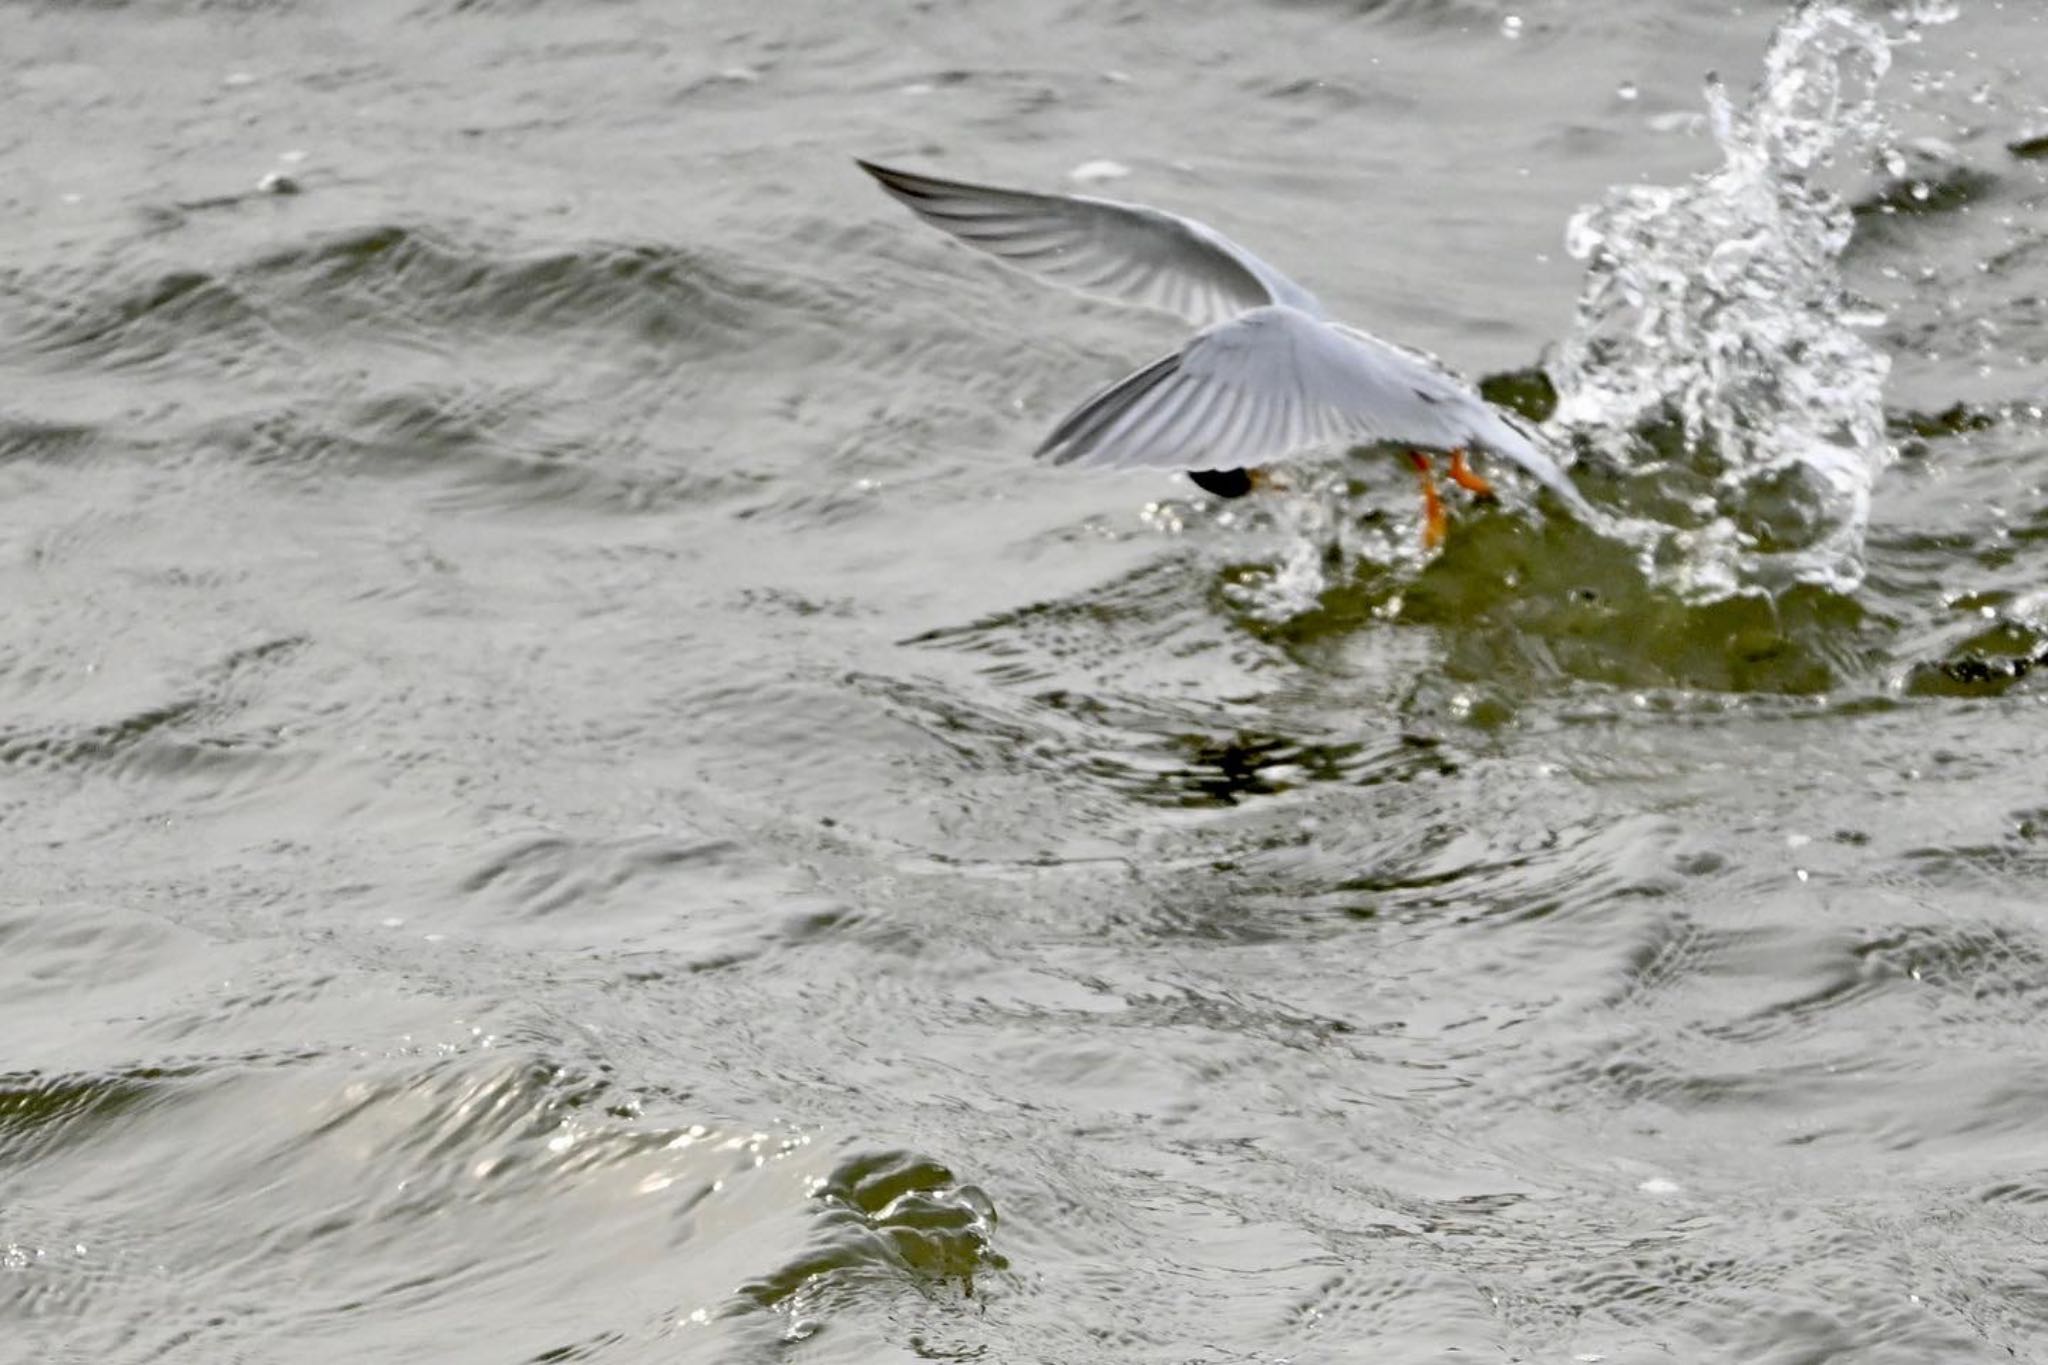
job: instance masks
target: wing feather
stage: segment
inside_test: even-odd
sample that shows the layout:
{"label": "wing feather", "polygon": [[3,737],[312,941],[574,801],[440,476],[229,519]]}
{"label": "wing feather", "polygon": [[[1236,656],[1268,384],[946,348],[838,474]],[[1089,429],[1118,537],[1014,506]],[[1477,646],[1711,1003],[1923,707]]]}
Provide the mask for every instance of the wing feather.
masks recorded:
{"label": "wing feather", "polygon": [[1550,487],[1583,515],[1593,515],[1561,469],[1516,426],[1432,358],[1287,307],[1276,305],[1252,310],[1197,334],[1187,345],[1102,390],[1059,423],[1037,452],[1054,463],[1106,468],[1156,468],[1209,471],[1260,467],[1336,442],[1395,442],[1436,450],[1479,448],[1510,460]]}
{"label": "wing feather", "polygon": [[1200,222],[1150,208],[1089,197],[1031,193],[921,175],[857,161],[888,192],[928,222],[1016,268],[1084,292],[1169,311],[1203,327],[1263,306],[1282,304],[1319,317],[1322,308],[1308,292],[1257,257]]}

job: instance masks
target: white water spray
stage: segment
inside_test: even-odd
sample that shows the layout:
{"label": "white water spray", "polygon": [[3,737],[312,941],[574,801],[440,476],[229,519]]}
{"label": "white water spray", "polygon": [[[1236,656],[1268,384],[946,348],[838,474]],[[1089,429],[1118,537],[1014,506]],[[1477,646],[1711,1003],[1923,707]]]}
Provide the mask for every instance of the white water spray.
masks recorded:
{"label": "white water spray", "polygon": [[[1689,599],[1706,600],[1809,583],[1846,593],[1860,585],[1872,487],[1892,457],[1881,394],[1890,363],[1862,335],[1879,318],[1847,296],[1838,265],[1854,226],[1850,208],[1821,178],[1830,165],[1881,150],[1890,138],[1875,92],[1891,61],[1891,39],[1877,23],[1840,4],[1812,3],[1797,9],[1773,34],[1761,83],[1741,107],[1712,79],[1707,90],[1712,132],[1725,158],[1720,168],[1679,187],[1624,186],[1573,216],[1567,247],[1588,264],[1575,324],[1553,367],[1560,399],[1552,430],[1592,451],[1602,464],[1656,488],[1634,523],[1653,579]],[[1897,14],[1913,26],[1951,17],[1922,4]]]}

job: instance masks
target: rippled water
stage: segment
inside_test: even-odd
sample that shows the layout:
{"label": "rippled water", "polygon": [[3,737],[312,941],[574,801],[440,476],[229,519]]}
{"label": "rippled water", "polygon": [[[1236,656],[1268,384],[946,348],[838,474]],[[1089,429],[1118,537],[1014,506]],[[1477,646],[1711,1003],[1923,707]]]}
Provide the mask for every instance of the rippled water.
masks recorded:
{"label": "rippled water", "polygon": [[[1752,218],[1711,197],[1752,135],[1783,10],[1687,0],[1400,0],[901,7],[391,3],[0,6],[0,829],[0,1360],[1999,1361],[2048,1359],[2048,747],[2038,669],[2048,661],[2048,11],[2012,0],[1834,10],[1890,67],[1832,115],[1811,183],[1751,164]],[[853,154],[1011,184],[1092,188],[1200,215],[1299,276],[1342,316],[1436,351],[1537,415],[1593,377],[1642,406],[1561,413],[1589,497],[1658,534],[1650,551],[1529,503],[1457,508],[1444,552],[1420,556],[1407,471],[1378,452],[1303,473],[1294,492],[1221,505],[1163,476],[1078,477],[1024,459],[1066,404],[1175,342],[1175,324],[1045,291],[922,229],[853,170]],[[1682,290],[1604,305],[1565,241],[1574,214],[1647,281],[1685,256],[1630,188],[1763,237],[1742,263],[1795,261],[1808,276],[1717,275],[1742,324],[1717,330]],[[1801,519],[1818,394],[1882,409],[1842,435],[1849,521]],[[1593,344],[1664,307],[1670,370]],[[1854,550],[1826,573],[1780,570],[1813,547]]]}

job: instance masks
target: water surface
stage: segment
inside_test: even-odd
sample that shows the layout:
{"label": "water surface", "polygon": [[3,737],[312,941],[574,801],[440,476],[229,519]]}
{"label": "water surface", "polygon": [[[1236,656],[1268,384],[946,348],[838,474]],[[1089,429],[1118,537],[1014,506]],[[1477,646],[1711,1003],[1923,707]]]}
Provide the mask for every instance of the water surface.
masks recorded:
{"label": "water surface", "polygon": [[[2014,1361],[2048,1342],[2048,805],[2039,666],[2048,658],[2046,15],[1978,0],[1947,25],[1864,6],[1895,44],[1872,114],[1817,177],[1854,219],[1822,289],[1763,316],[1792,330],[1831,310],[1886,367],[1854,572],[1829,581],[1712,581],[1573,524],[1518,488],[1501,508],[1460,507],[1443,554],[1420,556],[1407,473],[1381,453],[1335,462],[1289,497],[1224,505],[1162,475],[1080,477],[1024,458],[1070,402],[1178,341],[1172,321],[1084,302],[1007,273],[912,222],[848,158],[1052,189],[1093,161],[1127,172],[1090,188],[1198,215],[1297,275],[1343,316],[1488,375],[1552,365],[1592,334],[1565,224],[1624,185],[1687,186],[1720,164],[1702,78],[1747,101],[1784,10],[1689,0],[909,6],[372,3],[0,6],[0,829],[0,1357],[25,1361]],[[1669,527],[1781,534],[1722,446],[1650,418],[1582,446],[1581,485],[1614,512]],[[1744,419],[1795,412],[1750,386]]]}

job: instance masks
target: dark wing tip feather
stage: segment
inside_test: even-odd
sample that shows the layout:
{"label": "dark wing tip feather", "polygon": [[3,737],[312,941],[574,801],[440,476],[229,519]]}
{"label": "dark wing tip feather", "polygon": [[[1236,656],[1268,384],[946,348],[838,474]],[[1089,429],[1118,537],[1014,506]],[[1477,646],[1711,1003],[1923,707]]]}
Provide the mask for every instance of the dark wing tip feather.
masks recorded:
{"label": "dark wing tip feather", "polygon": [[1069,464],[1092,453],[1098,436],[1154,389],[1179,372],[1182,356],[1174,351],[1106,387],[1067,415],[1033,453],[1035,459],[1050,456],[1054,465]]}
{"label": "dark wing tip feather", "polygon": [[856,157],[854,163],[892,193],[906,199],[930,199],[950,193],[963,193],[971,195],[1002,194],[999,190],[896,169]]}
{"label": "dark wing tip feather", "polygon": [[907,202],[928,197],[931,192],[929,187],[921,183],[922,178],[856,157],[855,164],[875,180],[888,193]]}

